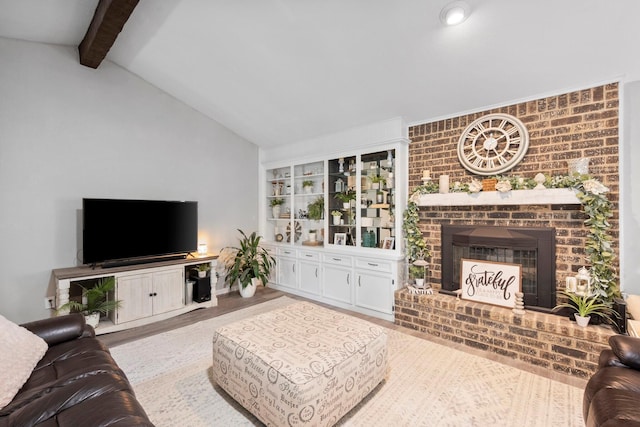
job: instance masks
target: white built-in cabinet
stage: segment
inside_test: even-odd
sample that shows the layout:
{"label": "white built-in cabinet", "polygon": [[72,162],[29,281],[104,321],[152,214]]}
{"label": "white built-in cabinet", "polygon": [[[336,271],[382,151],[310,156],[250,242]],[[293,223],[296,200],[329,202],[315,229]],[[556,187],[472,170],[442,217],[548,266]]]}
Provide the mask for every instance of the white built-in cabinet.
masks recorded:
{"label": "white built-in cabinet", "polygon": [[[270,287],[356,311],[390,320],[394,318],[394,293],[401,285],[404,268],[402,217],[406,203],[406,192],[408,148],[406,139],[370,146],[353,152],[339,152],[325,157],[263,164],[261,170],[261,192],[263,203],[260,228],[264,246],[276,259],[276,274],[271,276]],[[319,200],[322,207],[320,216],[313,214]]]}

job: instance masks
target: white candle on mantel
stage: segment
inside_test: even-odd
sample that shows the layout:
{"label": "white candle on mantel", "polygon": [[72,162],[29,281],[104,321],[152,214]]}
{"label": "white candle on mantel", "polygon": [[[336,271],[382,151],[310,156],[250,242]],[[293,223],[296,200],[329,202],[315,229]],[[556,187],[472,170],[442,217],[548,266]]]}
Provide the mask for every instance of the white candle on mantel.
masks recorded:
{"label": "white candle on mantel", "polygon": [[449,175],[440,175],[439,180],[439,193],[444,194],[449,193]]}
{"label": "white candle on mantel", "polygon": [[429,170],[423,170],[422,180],[423,179],[430,179],[430,174]]}

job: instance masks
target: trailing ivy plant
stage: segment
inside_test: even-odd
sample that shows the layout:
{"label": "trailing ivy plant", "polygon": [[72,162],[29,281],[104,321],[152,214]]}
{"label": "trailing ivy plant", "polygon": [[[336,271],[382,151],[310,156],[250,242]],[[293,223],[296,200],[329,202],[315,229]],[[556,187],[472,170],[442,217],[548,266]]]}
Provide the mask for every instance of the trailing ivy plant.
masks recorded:
{"label": "trailing ivy plant", "polygon": [[415,201],[409,201],[403,215],[403,231],[406,241],[406,254],[407,260],[410,265],[418,259],[424,259],[430,257],[431,253],[427,247],[426,243],[419,228],[419,207]]}
{"label": "trailing ivy plant", "polygon": [[[577,197],[581,203],[585,214],[587,218],[584,222],[589,229],[586,240],[585,252],[587,256],[587,260],[591,267],[592,289],[595,295],[610,303],[620,295],[616,272],[613,266],[615,255],[611,245],[610,224],[609,220],[612,216],[612,205],[605,195],[610,190],[597,180],[588,175],[575,174],[559,176],[545,176],[544,187],[549,188],[569,188],[575,190]],[[434,182],[430,182],[425,185],[418,186],[410,198],[404,216],[403,230],[407,239],[407,257],[410,264],[415,258],[426,245],[418,228],[418,201],[420,195],[438,193],[440,187]],[[533,189],[537,184],[534,180],[517,177],[496,176],[495,178],[509,184],[511,189]],[[475,179],[469,184],[462,184],[451,191],[477,192],[482,190]]]}

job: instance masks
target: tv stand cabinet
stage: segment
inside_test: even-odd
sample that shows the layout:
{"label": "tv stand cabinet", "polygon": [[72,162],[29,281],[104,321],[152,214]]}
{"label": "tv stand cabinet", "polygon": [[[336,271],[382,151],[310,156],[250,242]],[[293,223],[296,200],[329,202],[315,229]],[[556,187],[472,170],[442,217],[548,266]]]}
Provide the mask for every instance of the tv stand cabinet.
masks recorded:
{"label": "tv stand cabinet", "polygon": [[217,306],[217,299],[214,292],[211,293],[211,300],[200,303],[187,300],[186,283],[190,270],[201,264],[210,264],[210,272],[214,270],[217,256],[194,256],[181,259],[165,260],[157,262],[104,268],[86,266],[56,269],[52,273],[56,291],[56,309],[73,299],[77,299],[82,285],[91,287],[91,282],[106,277],[114,277],[116,282],[112,298],[123,301],[121,307],[111,312],[108,319],[102,319],[99,326],[96,330],[96,334],[104,334],[147,324],[179,315],[200,308]]}

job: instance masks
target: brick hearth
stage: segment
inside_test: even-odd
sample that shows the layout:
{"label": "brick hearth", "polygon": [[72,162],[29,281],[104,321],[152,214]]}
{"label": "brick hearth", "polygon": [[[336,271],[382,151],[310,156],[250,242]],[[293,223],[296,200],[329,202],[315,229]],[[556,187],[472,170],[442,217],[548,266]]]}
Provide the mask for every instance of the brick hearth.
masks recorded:
{"label": "brick hearth", "polygon": [[609,347],[606,340],[615,333],[608,327],[593,325],[583,328],[563,317],[539,312],[527,311],[523,316],[515,315],[511,309],[463,300],[458,300],[452,296],[442,294],[428,295],[413,295],[406,288],[395,292],[395,323],[434,337],[513,359],[537,367],[583,379],[587,378],[595,372],[600,351]]}

